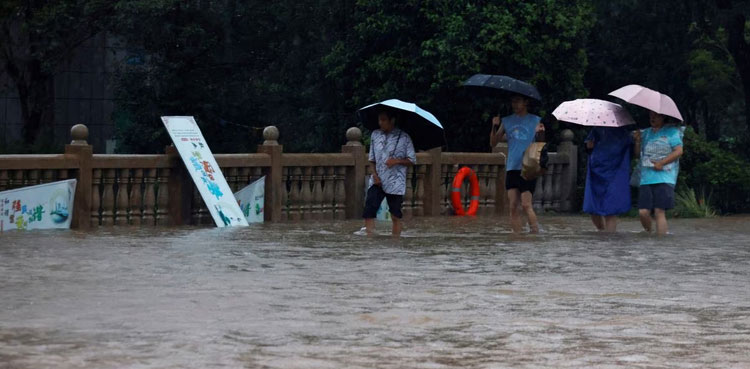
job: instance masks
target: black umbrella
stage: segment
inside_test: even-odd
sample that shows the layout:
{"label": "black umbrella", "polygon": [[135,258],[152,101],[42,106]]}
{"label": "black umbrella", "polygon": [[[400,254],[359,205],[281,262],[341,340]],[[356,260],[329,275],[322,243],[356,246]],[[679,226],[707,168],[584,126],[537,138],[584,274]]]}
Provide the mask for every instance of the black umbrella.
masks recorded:
{"label": "black umbrella", "polygon": [[399,127],[410,136],[416,150],[427,150],[446,145],[446,141],[442,125],[434,115],[412,103],[408,103],[397,99],[391,99],[366,106],[358,110],[358,114],[365,127],[371,130],[379,129],[378,118],[378,113],[384,109],[389,109],[398,113],[397,123]]}
{"label": "black umbrella", "polygon": [[531,84],[503,75],[497,75],[475,74],[463,83],[463,86],[474,87],[478,87],[497,90],[513,94],[519,94],[540,101],[542,100],[541,96],[536,88]]}

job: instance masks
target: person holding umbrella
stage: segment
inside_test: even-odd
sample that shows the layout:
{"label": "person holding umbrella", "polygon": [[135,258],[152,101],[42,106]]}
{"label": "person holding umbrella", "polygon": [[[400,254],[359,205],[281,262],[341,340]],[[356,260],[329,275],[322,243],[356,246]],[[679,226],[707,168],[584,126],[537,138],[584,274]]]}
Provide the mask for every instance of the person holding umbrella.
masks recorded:
{"label": "person holding umbrella", "polygon": [[647,88],[637,85],[628,85],[610,93],[610,95],[620,98],[628,102],[648,109],[650,128],[634,132],[635,151],[639,157],[640,180],[638,204],[640,221],[645,231],[651,232],[654,224],[658,235],[664,235],[669,231],[665,211],[674,207],[674,190],[679,170],[679,159],[683,152],[682,129],[674,125],[665,125],[668,116],[682,121],[682,117],[673,100],[668,96]]}
{"label": "person holding umbrella", "polygon": [[590,214],[593,223],[599,231],[616,232],[617,215],[628,212],[631,207],[631,201],[629,185],[630,162],[633,143],[628,127],[635,124],[632,118],[620,105],[597,99],[579,99],[561,103],[552,113],[558,120],[593,127],[585,140],[587,152],[589,153],[583,206],[583,211]]}
{"label": "person holding umbrella", "polygon": [[363,214],[366,234],[373,235],[377,212],[384,198],[387,200],[393,224],[392,233],[393,237],[399,237],[402,229],[402,204],[406,189],[406,179],[407,167],[417,164],[415,149],[426,150],[442,146],[446,143],[442,125],[434,115],[414,104],[395,99],[390,99],[363,107],[358,112],[359,117],[364,126],[372,131],[369,155],[372,171]]}
{"label": "person holding umbrella", "polygon": [[522,225],[520,208],[526,214],[531,233],[538,233],[539,229],[536,215],[532,205],[533,192],[536,186],[536,180],[527,180],[521,176],[522,162],[525,151],[534,141],[537,134],[544,135],[544,127],[539,116],[529,113],[529,107],[532,100],[541,101],[541,96],[535,86],[526,82],[504,75],[474,74],[462,84],[470,89],[489,93],[494,95],[498,94],[504,98],[510,97],[513,114],[500,119],[499,115],[492,118],[492,126],[490,134],[490,146],[495,147],[498,141],[508,141],[508,156],[506,162],[506,181],[505,185],[509,202],[509,208],[511,227],[514,233],[520,233]]}
{"label": "person holding umbrella", "polygon": [[539,233],[537,217],[532,205],[533,193],[536,186],[536,180],[526,180],[521,175],[522,160],[525,151],[534,140],[536,135],[544,132],[544,127],[539,116],[529,113],[530,98],[520,94],[515,94],[511,99],[513,114],[502,118],[498,116],[493,117],[490,138],[490,146],[494,147],[498,141],[508,141],[508,155],[506,163],[506,181],[505,185],[509,202],[509,208],[511,227],[514,233],[520,233],[522,227],[521,208],[526,215],[531,233]]}

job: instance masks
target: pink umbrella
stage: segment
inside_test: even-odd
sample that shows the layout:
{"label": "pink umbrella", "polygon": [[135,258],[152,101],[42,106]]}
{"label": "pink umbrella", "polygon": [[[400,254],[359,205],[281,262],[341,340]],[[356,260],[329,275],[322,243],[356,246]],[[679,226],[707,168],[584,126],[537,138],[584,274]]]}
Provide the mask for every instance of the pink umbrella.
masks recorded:
{"label": "pink umbrella", "polygon": [[675,118],[683,122],[682,116],[673,100],[668,96],[642,86],[633,84],[618,89],[609,93],[609,95],[620,98],[629,103],[643,107],[657,113]]}
{"label": "pink umbrella", "polygon": [[617,127],[635,124],[635,122],[626,110],[617,104],[602,100],[594,99],[575,99],[577,100],[563,102],[551,113],[559,120],[586,126]]}

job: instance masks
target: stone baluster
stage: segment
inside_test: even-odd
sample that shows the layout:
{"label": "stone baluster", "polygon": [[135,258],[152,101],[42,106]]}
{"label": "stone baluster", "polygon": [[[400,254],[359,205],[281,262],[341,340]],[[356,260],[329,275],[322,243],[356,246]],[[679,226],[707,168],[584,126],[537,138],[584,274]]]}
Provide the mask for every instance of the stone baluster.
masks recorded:
{"label": "stone baluster", "polygon": [[129,202],[130,206],[130,212],[129,216],[131,224],[137,226],[142,225],[143,211],[143,194],[142,190],[143,180],[143,169],[133,169],[133,176],[131,184],[131,189]]}
{"label": "stone baluster", "polygon": [[345,182],[346,176],[346,167],[335,167],[335,197],[334,195],[335,203],[335,215],[336,219],[346,219],[346,199],[350,194],[346,192],[346,186]]}
{"label": "stone baluster", "polygon": [[65,180],[69,178],[69,170],[67,169],[59,169],[57,172],[57,180]]}
{"label": "stone baluster", "polygon": [[544,196],[543,185],[543,178],[541,177],[537,179],[532,203],[534,209],[539,210],[543,209],[543,200]]}
{"label": "stone baluster", "polygon": [[311,219],[323,219],[323,191],[322,184],[324,173],[324,167],[315,167],[310,169],[312,174],[311,178],[313,185],[312,190]]}
{"label": "stone baluster", "polygon": [[24,170],[14,170],[14,175],[10,182],[10,185],[11,189],[20,188],[20,187],[24,187]]}
{"label": "stone baluster", "polygon": [[554,164],[550,164],[549,170],[545,171],[544,175],[539,178],[544,180],[543,187],[544,185],[544,197],[543,201],[544,201],[543,207],[545,211],[551,209],[554,194],[553,189],[553,175],[554,173],[553,168]]}
{"label": "stone baluster", "polygon": [[156,168],[152,168],[147,170],[146,174],[144,179],[145,185],[143,220],[143,224],[151,225],[155,224],[156,187],[157,170]]}
{"label": "stone baluster", "polygon": [[28,172],[28,178],[27,185],[31,186],[32,185],[37,185],[41,183],[40,176],[40,171],[37,169],[33,169]]}
{"label": "stone baluster", "polygon": [[91,226],[90,222],[93,216],[90,212],[92,208],[91,199],[92,179],[93,167],[92,169],[93,147],[87,143],[88,133],[88,128],[82,124],[76,124],[71,129],[71,143],[65,146],[65,155],[74,157],[78,160],[77,181],[76,190],[71,223],[71,228],[82,229],[87,229]]}
{"label": "stone baluster", "polygon": [[565,212],[570,211],[578,211],[579,209],[576,201],[577,179],[578,148],[573,143],[574,135],[571,130],[565,129],[560,133],[561,142],[558,146],[558,153],[567,154],[568,161],[560,178],[562,182],[561,187],[561,210]]}
{"label": "stone baluster", "polygon": [[453,210],[449,200],[452,186],[452,179],[448,177],[450,177],[450,173],[449,171],[451,167],[450,165],[441,165],[441,183],[440,187],[441,195],[441,214],[452,214]]}
{"label": "stone baluster", "polygon": [[8,175],[8,170],[0,170],[0,191],[4,191],[8,189],[8,182],[9,184]]}
{"label": "stone baluster", "polygon": [[413,177],[413,166],[409,166],[411,167],[407,167],[406,178],[406,191],[404,197],[402,209],[404,218],[409,220],[414,214],[414,188],[412,179]]}
{"label": "stone baluster", "polygon": [[281,167],[281,188],[279,188],[279,195],[281,198],[281,203],[280,216],[279,221],[286,222],[289,218],[289,185],[291,178],[289,178],[289,167]]}
{"label": "stone baluster", "polygon": [[[335,180],[336,176],[335,173],[336,167],[329,166],[324,168],[323,185],[323,219],[334,219],[336,210],[334,202],[335,194]],[[343,199],[339,200],[343,203],[346,201]]]}
{"label": "stone baluster", "polygon": [[419,165],[414,167],[413,167],[416,174],[416,183],[414,205],[414,215],[419,216],[424,216],[424,189],[425,183],[426,165]]}
{"label": "stone baluster", "polygon": [[102,178],[102,169],[94,169],[92,172],[92,179],[91,200],[90,219],[90,223],[91,227],[98,227],[101,223],[100,214],[101,208],[100,210],[101,200],[100,189]]}
{"label": "stone baluster", "polygon": [[55,171],[51,169],[47,169],[43,171],[43,174],[42,183],[49,183],[54,181],[55,179],[54,180]]}
{"label": "stone baluster", "polygon": [[115,199],[114,188],[116,173],[115,169],[110,168],[103,170],[103,180],[102,206],[102,225],[106,226],[110,226],[114,224],[114,217]]}
{"label": "stone baluster", "polygon": [[285,221],[289,220],[289,196],[290,172],[290,168],[286,167],[282,167],[282,178],[280,192],[281,201],[280,218],[281,221]]}
{"label": "stone baluster", "polygon": [[486,207],[490,210],[486,213],[489,215],[496,214],[496,200],[495,191],[497,184],[498,171],[501,167],[494,165],[489,165],[488,168],[487,178],[486,193]]}
{"label": "stone baluster", "polygon": [[561,210],[561,200],[562,176],[562,164],[555,164],[554,166],[553,181],[554,179],[553,188],[553,203],[552,205],[554,210],[560,212]]}
{"label": "stone baluster", "polygon": [[191,212],[192,218],[192,223],[197,225],[206,224],[207,218],[212,218],[208,215],[208,211],[202,198],[199,191],[195,185],[190,186],[192,193],[192,204],[193,204]]}
{"label": "stone baluster", "polygon": [[487,215],[492,213],[492,209],[487,206],[487,201],[490,197],[489,176],[489,171],[490,166],[486,164],[482,164],[478,166],[477,173],[477,179],[479,179],[479,211],[477,211],[477,214],[482,216]]}
{"label": "stone baluster", "polygon": [[245,187],[240,185],[238,177],[239,172],[237,167],[232,167],[232,168],[228,168],[227,172],[227,176],[226,179],[230,188],[232,191],[234,193]]}
{"label": "stone baluster", "polygon": [[240,190],[246,187],[249,183],[251,168],[247,167],[241,167],[243,168],[239,168],[237,176],[238,186],[238,190]]}
{"label": "stone baluster", "polygon": [[313,167],[303,167],[303,175],[301,181],[301,203],[300,207],[301,209],[302,219],[308,220],[312,218],[312,203],[313,199],[311,186]]}
{"label": "stone baluster", "polygon": [[290,168],[290,184],[291,186],[289,196],[289,201],[290,205],[289,212],[289,219],[292,221],[298,221],[302,219],[301,196],[302,170],[300,167]]}
{"label": "stone baluster", "polygon": [[[170,224],[169,211],[169,190],[168,184],[170,173],[170,168],[162,168],[158,170],[157,184],[158,182],[158,190],[156,208],[156,224],[164,226]],[[229,196],[233,196],[231,193]]]}
{"label": "stone baluster", "polygon": [[130,181],[130,169],[120,169],[117,181],[116,209],[115,216],[115,224],[120,226],[129,224],[129,211],[130,213],[128,184]]}

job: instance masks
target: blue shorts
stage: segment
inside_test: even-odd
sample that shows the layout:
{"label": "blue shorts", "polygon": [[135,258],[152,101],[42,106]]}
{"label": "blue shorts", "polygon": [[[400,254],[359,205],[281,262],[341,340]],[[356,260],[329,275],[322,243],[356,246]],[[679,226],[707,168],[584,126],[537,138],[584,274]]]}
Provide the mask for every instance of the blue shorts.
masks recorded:
{"label": "blue shorts", "polygon": [[365,206],[363,214],[363,218],[368,219],[372,219],[376,218],[378,210],[379,209],[384,198],[386,198],[389,207],[389,211],[394,218],[402,218],[403,214],[401,209],[404,195],[386,194],[382,188],[382,186],[372,185],[368,190],[366,196]]}
{"label": "blue shorts", "polygon": [[638,209],[647,209],[652,211],[655,209],[661,209],[665,210],[674,208],[674,186],[666,183],[657,183],[659,184],[642,185],[639,187],[638,204]]}

